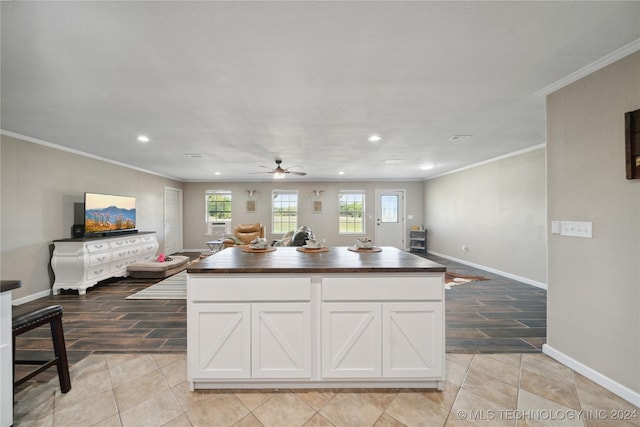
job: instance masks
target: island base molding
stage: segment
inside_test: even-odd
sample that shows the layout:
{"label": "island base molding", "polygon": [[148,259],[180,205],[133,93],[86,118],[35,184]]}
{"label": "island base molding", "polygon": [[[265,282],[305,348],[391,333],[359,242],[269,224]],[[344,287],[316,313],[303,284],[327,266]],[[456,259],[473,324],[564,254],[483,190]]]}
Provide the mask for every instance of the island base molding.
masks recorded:
{"label": "island base molding", "polygon": [[251,381],[245,382],[234,380],[233,382],[199,381],[189,382],[190,391],[194,391],[197,389],[227,389],[231,390],[246,389],[331,389],[342,388],[365,389],[388,388],[432,389],[445,390],[445,381],[408,381],[404,380],[380,382],[381,381],[361,381],[357,382],[349,381],[311,381],[311,380],[296,382],[291,381],[285,382],[274,381],[260,382]]}

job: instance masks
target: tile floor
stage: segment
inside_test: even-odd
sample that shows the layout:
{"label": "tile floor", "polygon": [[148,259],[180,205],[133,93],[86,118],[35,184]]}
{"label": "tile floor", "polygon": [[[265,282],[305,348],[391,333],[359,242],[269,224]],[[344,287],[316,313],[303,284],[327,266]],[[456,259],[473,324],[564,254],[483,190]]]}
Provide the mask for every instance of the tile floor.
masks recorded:
{"label": "tile floor", "polygon": [[[408,389],[360,390],[307,390],[189,391],[186,379],[186,353],[168,354],[149,353],[139,354],[93,353],[71,367],[72,389],[68,394],[60,394],[56,377],[45,383],[35,383],[17,393],[14,408],[16,426],[257,426],[346,426],[453,426],[464,425],[511,426],[564,425],[571,426],[640,426],[640,410],[566,367],[539,353],[481,354],[447,354],[447,380],[445,391]],[[611,419],[616,416],[627,418],[622,421]]]}

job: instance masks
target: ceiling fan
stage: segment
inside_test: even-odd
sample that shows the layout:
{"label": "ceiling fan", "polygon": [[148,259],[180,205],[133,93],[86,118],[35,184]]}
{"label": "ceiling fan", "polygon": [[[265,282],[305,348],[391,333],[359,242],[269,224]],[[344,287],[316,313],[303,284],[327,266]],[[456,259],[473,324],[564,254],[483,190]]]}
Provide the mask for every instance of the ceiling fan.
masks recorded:
{"label": "ceiling fan", "polygon": [[[288,174],[292,174],[301,176],[305,176],[307,172],[302,172],[292,171],[288,169],[281,167],[282,159],[275,159],[276,168],[268,172],[255,172],[258,173],[269,173],[273,174],[273,179],[280,179],[284,178]],[[260,166],[263,167],[267,166]]]}

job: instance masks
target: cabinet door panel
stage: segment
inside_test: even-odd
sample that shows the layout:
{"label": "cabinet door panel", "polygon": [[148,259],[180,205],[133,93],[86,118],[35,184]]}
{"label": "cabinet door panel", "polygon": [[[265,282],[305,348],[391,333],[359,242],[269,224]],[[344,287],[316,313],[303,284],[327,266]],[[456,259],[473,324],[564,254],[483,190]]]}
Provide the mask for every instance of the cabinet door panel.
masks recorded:
{"label": "cabinet door panel", "polygon": [[381,326],[380,313],[381,307],[379,303],[322,303],[322,376],[326,378],[369,378],[381,376]]}
{"label": "cabinet door panel", "polygon": [[190,355],[190,368],[191,376],[195,378],[250,378],[251,339],[250,334],[250,304],[192,304],[190,318],[196,325],[189,325],[189,333],[195,335],[189,337],[191,343],[197,343],[198,347]]}
{"label": "cabinet door panel", "polygon": [[309,378],[311,374],[311,303],[258,303],[252,305],[252,378]]}
{"label": "cabinet door panel", "polygon": [[443,367],[443,316],[441,304],[425,302],[423,303],[383,303],[382,308],[383,340],[383,377],[432,377],[442,375]]}

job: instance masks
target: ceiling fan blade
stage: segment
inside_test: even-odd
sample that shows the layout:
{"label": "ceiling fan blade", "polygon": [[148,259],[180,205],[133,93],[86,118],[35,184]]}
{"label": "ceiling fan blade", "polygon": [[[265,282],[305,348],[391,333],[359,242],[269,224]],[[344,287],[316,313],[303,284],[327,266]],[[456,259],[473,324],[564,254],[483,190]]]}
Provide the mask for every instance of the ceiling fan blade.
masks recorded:
{"label": "ceiling fan blade", "polygon": [[304,172],[288,171],[287,172],[287,173],[303,176],[304,176],[307,174]]}
{"label": "ceiling fan blade", "polygon": [[273,171],[268,171],[264,172],[251,172],[248,174],[258,174],[273,173]]}

